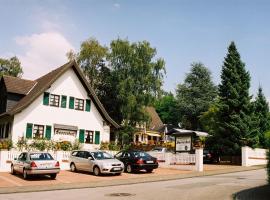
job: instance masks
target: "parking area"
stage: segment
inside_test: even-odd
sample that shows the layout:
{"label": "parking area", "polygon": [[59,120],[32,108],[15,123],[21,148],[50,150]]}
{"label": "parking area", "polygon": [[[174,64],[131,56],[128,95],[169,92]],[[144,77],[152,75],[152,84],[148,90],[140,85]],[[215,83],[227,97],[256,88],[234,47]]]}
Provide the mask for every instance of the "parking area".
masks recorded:
{"label": "parking area", "polygon": [[[36,186],[40,185],[44,186],[49,185],[66,184],[70,184],[96,182],[108,181],[112,180],[114,181],[119,180],[144,178],[164,176],[168,175],[168,176],[184,174],[191,174],[195,171],[180,170],[172,167],[173,168],[159,168],[155,170],[151,173],[142,172],[129,174],[127,173],[122,173],[120,176],[110,175],[95,176],[90,173],[76,172],[76,173],[68,171],[62,170],[55,180],[51,180],[49,177],[43,176],[36,177],[32,177],[28,180],[24,180],[21,175],[13,175],[8,172],[0,172],[0,188],[8,187],[21,186]],[[231,168],[235,168],[237,166],[211,165],[205,165],[205,171],[211,171],[222,170]]]}
{"label": "parking area", "polygon": [[66,183],[64,184],[79,183],[89,182],[106,181],[123,179],[142,178],[143,178],[151,176],[168,175],[179,174],[184,174],[191,173],[191,171],[182,171],[174,169],[166,169],[158,168],[152,173],[147,173],[142,171],[142,172],[130,174],[126,173],[122,173],[120,176],[110,175],[95,176],[91,173],[77,172],[76,173],[64,170],[59,173],[56,179],[57,180],[51,180],[48,175],[48,177],[44,176],[34,176],[29,178],[29,180],[24,180],[22,176],[23,175],[13,175],[7,172],[1,172],[0,175],[0,187],[26,186],[37,185],[44,185],[61,184]]}

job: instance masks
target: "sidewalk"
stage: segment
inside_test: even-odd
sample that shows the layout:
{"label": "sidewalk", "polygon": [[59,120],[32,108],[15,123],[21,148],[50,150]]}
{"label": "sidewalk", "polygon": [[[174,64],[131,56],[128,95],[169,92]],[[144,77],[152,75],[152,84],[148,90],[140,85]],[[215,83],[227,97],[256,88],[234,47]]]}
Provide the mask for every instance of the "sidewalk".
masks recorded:
{"label": "sidewalk", "polygon": [[204,172],[196,172],[192,171],[192,172],[185,173],[171,174],[160,174],[156,175],[154,174],[147,176],[134,174],[132,178],[127,178],[123,179],[115,177],[113,177],[108,180],[104,180],[103,178],[93,181],[84,182],[68,183],[61,183],[45,185],[17,186],[8,187],[4,187],[0,188],[0,194],[10,193],[31,192],[45,191],[58,190],[75,189],[82,188],[90,188],[101,187],[121,185],[142,183],[149,182],[154,182],[172,180],[188,178],[204,176],[209,176],[213,175],[229,173],[242,171],[246,171],[260,169],[264,168],[266,166],[254,166],[250,167],[232,166],[221,166],[217,168],[206,164]]}

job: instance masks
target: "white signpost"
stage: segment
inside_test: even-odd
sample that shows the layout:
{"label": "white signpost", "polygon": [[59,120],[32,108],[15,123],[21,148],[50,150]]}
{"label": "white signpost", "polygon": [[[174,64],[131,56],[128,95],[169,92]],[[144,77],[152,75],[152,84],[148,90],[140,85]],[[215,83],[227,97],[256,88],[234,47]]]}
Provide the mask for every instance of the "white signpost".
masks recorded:
{"label": "white signpost", "polygon": [[186,152],[191,151],[191,136],[183,136],[179,137],[176,137],[176,152]]}

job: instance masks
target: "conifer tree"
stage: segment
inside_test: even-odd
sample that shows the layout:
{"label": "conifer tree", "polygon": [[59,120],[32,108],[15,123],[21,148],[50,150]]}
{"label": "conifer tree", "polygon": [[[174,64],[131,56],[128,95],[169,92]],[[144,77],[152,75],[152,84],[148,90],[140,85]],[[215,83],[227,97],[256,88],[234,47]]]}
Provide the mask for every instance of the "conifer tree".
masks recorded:
{"label": "conifer tree", "polygon": [[261,147],[266,147],[265,139],[264,135],[266,131],[268,131],[270,127],[269,126],[269,106],[267,101],[262,91],[262,87],[260,86],[258,90],[258,93],[254,103],[254,114],[257,116],[258,120],[259,138],[259,143]]}
{"label": "conifer tree", "polygon": [[220,153],[224,155],[239,155],[241,151],[241,147],[246,145],[253,146],[258,143],[257,130],[252,128],[256,121],[252,115],[251,103],[250,102],[251,98],[249,95],[250,81],[250,77],[249,72],[245,68],[245,64],[241,60],[240,55],[238,52],[234,42],[229,45],[227,55],[225,58],[222,68],[221,79],[221,83],[219,86],[219,95],[220,99],[219,106],[219,131],[217,139],[217,143],[220,148]]}

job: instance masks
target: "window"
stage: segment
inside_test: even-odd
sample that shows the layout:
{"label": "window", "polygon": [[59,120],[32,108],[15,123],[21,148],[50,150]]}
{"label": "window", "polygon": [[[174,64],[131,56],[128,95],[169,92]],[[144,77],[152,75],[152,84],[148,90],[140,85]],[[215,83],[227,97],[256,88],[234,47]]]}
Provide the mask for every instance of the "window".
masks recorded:
{"label": "window", "polygon": [[50,106],[60,107],[59,106],[60,96],[58,95],[50,94]]}
{"label": "window", "polygon": [[78,110],[82,110],[83,112],[84,108],[84,101],[85,100],[76,98],[75,101],[75,109]]}
{"label": "window", "polygon": [[85,143],[92,144],[93,144],[93,138],[94,132],[92,131],[87,131],[86,129],[85,134]]}
{"label": "window", "polygon": [[44,126],[42,125],[34,125],[33,138],[36,138],[34,139],[39,138],[43,138],[44,136]]}

